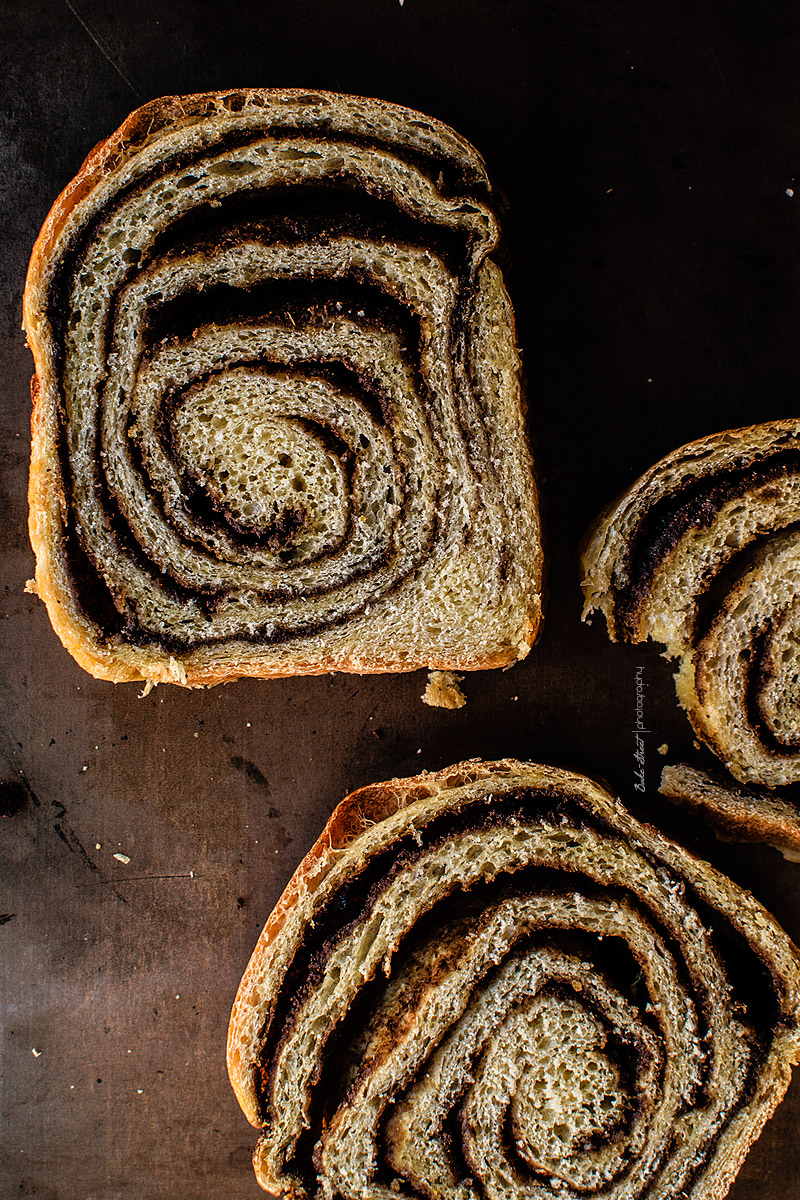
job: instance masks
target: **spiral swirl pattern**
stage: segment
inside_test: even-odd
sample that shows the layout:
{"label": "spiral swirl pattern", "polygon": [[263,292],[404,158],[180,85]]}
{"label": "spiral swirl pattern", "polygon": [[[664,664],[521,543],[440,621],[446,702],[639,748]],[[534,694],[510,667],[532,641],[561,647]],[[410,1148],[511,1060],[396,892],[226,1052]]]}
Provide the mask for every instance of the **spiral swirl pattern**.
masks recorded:
{"label": "spiral swirl pattern", "polygon": [[585,615],[598,608],[605,614],[611,639],[639,642],[650,638],[665,643],[668,655],[678,660],[676,682],[679,698],[698,734],[739,781],[774,787],[800,781],[800,694],[798,679],[800,552],[800,421],[786,420],[723,433],[690,444],[661,460],[615,503],[593,531],[583,557]]}
{"label": "spiral swirl pattern", "polygon": [[103,677],[209,682],[236,674],[502,665],[527,652],[538,624],[540,560],[536,499],[522,420],[512,313],[499,271],[489,257],[499,236],[485,167],[473,148],[444,125],[397,106],[325,93],[244,91],[155,102],[139,111],[92,155],[50,214],[33,255],[27,288],[25,322],[37,367],[31,506],[38,586],[58,632],[83,664]]}
{"label": "spiral swirl pattern", "polygon": [[290,885],[262,935],[239,990],[229,1033],[229,1071],[241,1105],[263,1133],[254,1159],[259,1183],[274,1194],[311,1195],[320,1179],[324,1195],[347,1198],[608,1197],[622,1198],[721,1197],[784,1090],[800,1047],[800,962],[790,941],[752,897],[630,815],[600,786],[569,772],[508,760],[496,763],[465,763],[439,773],[362,789],[343,803]]}

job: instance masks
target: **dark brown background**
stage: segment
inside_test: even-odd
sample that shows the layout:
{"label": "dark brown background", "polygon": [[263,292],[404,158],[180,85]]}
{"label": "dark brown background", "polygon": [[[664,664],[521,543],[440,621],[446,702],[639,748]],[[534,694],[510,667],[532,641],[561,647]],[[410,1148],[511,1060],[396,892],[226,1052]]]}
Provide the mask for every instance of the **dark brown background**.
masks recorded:
{"label": "dark brown background", "polygon": [[[71,0],[4,0],[0,76],[7,88],[0,129],[0,249],[2,630],[2,875],[5,1107],[0,1194],[54,1200],[253,1198],[260,1194],[248,1166],[254,1135],[239,1113],[224,1074],[224,1045],[229,1006],[259,929],[297,862],[343,794],[362,783],[472,756],[520,755],[602,774],[644,813],[665,824],[675,820],[657,794],[661,743],[698,758],[658,648],[611,647],[600,625],[581,627],[575,547],[583,528],[600,507],[660,455],[703,433],[797,412],[800,357],[798,277],[800,181],[800,17],[796,3],[714,3],[709,0],[404,0],[242,0],[238,3]],[[34,569],[25,531],[30,359],[19,331],[21,293],[29,249],[50,205],[90,149],[140,103],[158,95],[240,85],[296,85],[376,95],[437,115],[474,140],[508,195],[513,265],[507,278],[517,312],[545,501],[550,556],[549,605],[543,638],[523,665],[467,678],[468,707],[454,713],[422,706],[423,676],[239,682],[207,693],[161,687],[140,701],[136,687],[95,682],[74,665],[51,631],[42,605],[21,590]],[[684,820],[680,834],[758,895],[800,940],[800,872],[771,851],[724,847]],[[751,1154],[732,1193],[736,1200],[773,1200],[797,1193],[800,1177],[798,1084]],[[648,793],[633,793],[634,668],[645,667]]]}

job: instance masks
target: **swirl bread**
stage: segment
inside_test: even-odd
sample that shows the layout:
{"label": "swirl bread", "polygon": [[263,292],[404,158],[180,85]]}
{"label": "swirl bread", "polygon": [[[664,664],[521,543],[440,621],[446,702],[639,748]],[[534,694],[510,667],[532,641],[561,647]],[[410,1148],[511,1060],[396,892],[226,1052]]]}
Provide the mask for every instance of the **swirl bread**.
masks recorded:
{"label": "swirl bread", "polygon": [[603,515],[590,536],[582,558],[586,615],[598,609],[604,613],[611,639],[638,642],[651,638],[665,644],[667,655],[678,660],[676,690],[696,732],[739,781],[774,787],[800,781],[800,690],[798,676],[800,549],[800,421],[782,420],[707,437],[681,448],[652,467]]}
{"label": "swirl bread", "polygon": [[54,206],[35,245],[27,282],[23,319],[35,362],[30,532],[37,559],[35,586],[64,645],[91,674],[116,681],[146,679],[202,686],[242,675],[499,667],[527,654],[540,621],[541,554],[536,493],[525,436],[512,310],[492,253],[499,236],[484,162],[466,141],[439,122],[393,104],[320,92],[239,90],[155,101],[134,113],[114,135],[97,147]]}
{"label": "swirl bread", "polygon": [[591,1197],[625,1200],[720,1200],[785,1089],[800,1051],[800,960],[790,941],[760,904],[718,872],[632,817],[604,788],[580,774],[507,760],[462,763],[441,772],[361,788],[342,803],[297,871],[266,926],[239,988],[228,1035],[228,1068],[240,1105],[262,1135],[253,1161],[260,1184],[275,1195],[340,1197],[364,1200]]}

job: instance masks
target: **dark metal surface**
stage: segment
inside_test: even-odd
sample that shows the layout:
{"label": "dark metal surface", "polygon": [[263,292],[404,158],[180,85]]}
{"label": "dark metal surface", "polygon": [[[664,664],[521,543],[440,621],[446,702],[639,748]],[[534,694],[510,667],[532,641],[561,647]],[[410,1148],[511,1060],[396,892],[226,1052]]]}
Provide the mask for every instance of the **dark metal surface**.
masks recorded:
{"label": "dark metal surface", "polygon": [[[224,1044],[230,1003],[258,932],[291,872],[340,797],[361,783],[475,756],[517,755],[558,762],[605,776],[638,810],[679,834],[753,891],[800,940],[800,872],[769,849],[726,848],[658,799],[659,745],[698,756],[657,648],[611,647],[600,625],[581,627],[575,551],[579,536],[596,511],[658,457],[702,433],[797,412],[799,376],[800,34],[796,5],[626,0],[483,0],[242,0],[241,4],[4,0],[0,52],[6,94],[0,119],[1,427],[2,638],[1,915],[5,1093],[0,1195],[65,1200],[242,1198],[259,1196],[248,1162],[255,1136],[238,1111],[224,1072]],[[482,151],[511,203],[509,280],[528,380],[530,419],[542,471],[550,556],[549,603],[543,638],[523,665],[466,679],[467,708],[447,713],[421,705],[424,676],[242,682],[204,693],[161,687],[140,701],[136,688],[92,681],[63,652],[38,601],[21,590],[34,569],[25,531],[30,359],[19,331],[21,294],[29,250],[50,205],[90,149],[139,103],[159,95],[249,84],[322,87],[398,100],[449,121]],[[800,1190],[799,1083],[756,1144],[731,1194],[737,1200],[777,1200]],[[632,726],[637,665],[647,681],[646,796],[635,794]]]}

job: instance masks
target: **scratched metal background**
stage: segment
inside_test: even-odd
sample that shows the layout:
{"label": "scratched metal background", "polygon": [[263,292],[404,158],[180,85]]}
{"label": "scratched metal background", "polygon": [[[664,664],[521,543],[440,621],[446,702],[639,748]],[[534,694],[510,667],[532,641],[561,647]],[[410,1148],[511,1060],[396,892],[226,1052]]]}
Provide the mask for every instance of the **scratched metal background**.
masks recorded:
{"label": "scratched metal background", "polygon": [[[242,0],[237,3],[73,0],[2,0],[0,152],[0,407],[2,582],[0,601],[2,940],[4,1096],[0,1195],[53,1200],[252,1198],[259,1194],[248,1164],[254,1138],[228,1090],[223,1057],[228,1010],[241,972],[270,907],[337,800],[361,783],[477,755],[526,755],[601,773],[632,801],[634,670],[645,667],[648,789],[639,810],[670,826],[674,817],[656,795],[661,742],[691,755],[691,739],[657,648],[610,647],[601,628],[580,626],[575,546],[592,514],[660,455],[705,432],[796,413],[800,359],[798,274],[800,178],[800,25],[795,4],[680,0],[491,0]],[[420,704],[423,676],[243,682],[203,694],[161,687],[141,701],[135,687],[95,682],[77,668],[52,635],[42,606],[21,589],[33,566],[25,532],[30,360],[19,332],[21,292],[29,250],[49,206],[92,145],[151,97],[244,84],[321,87],[385,97],[442,117],[473,140],[508,193],[514,261],[509,276],[528,379],[531,423],[543,477],[550,557],[548,617],[542,642],[514,671],[469,676],[466,709],[442,713]],[[684,821],[681,835],[755,892],[800,939],[800,873],[771,851],[725,847]],[[799,1083],[754,1149],[731,1195],[737,1200],[777,1200],[800,1188]]]}

